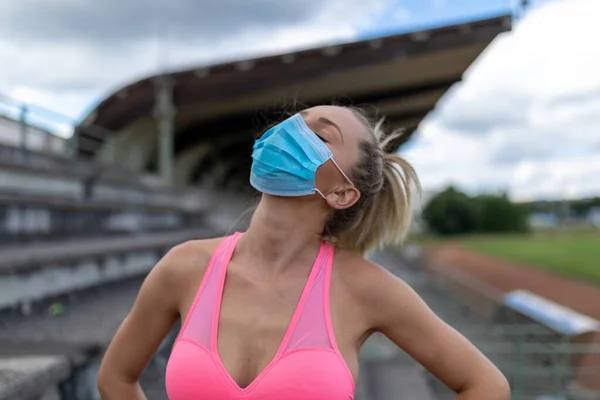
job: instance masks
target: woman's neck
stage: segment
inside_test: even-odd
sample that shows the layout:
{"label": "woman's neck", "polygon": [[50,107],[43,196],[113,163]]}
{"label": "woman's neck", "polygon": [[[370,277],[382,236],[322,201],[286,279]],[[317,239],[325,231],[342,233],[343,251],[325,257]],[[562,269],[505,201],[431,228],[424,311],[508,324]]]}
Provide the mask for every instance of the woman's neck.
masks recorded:
{"label": "woman's neck", "polygon": [[265,271],[267,276],[272,276],[283,270],[298,264],[305,264],[305,260],[314,259],[322,241],[321,237],[327,212],[326,208],[314,201],[308,201],[304,198],[280,198],[264,194],[254,214],[248,229],[238,244],[236,252],[252,258],[270,271]]}

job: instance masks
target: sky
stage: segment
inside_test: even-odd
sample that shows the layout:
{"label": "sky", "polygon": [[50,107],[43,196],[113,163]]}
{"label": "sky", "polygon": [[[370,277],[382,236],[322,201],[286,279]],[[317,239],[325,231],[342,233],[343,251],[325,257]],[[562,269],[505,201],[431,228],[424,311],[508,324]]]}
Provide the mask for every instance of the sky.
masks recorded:
{"label": "sky", "polygon": [[[0,94],[56,112],[62,116],[46,114],[63,133],[68,131],[68,123],[79,119],[104,97],[125,84],[156,72],[323,45],[329,43],[351,41],[493,16],[514,9],[518,0],[312,0],[223,0],[216,2],[189,0],[102,1],[62,0],[6,0],[0,3]],[[499,36],[467,71],[462,82],[451,89],[421,125],[414,138],[401,152],[415,167],[427,192],[438,190],[450,184],[472,193],[504,191],[516,200],[569,198],[600,195],[600,73],[600,52],[598,48],[600,4],[598,0],[533,0],[529,10],[510,32]],[[0,109],[7,103],[0,98]]]}

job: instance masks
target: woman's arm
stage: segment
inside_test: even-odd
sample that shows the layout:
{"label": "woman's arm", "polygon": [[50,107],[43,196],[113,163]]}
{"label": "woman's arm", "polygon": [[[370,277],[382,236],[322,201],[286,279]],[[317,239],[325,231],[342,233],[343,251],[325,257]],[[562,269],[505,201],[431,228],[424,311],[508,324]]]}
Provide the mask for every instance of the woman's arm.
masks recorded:
{"label": "woman's arm", "polygon": [[404,350],[440,380],[457,393],[456,400],[510,400],[510,387],[504,375],[474,346],[460,334],[436,316],[414,290],[398,278],[381,268],[375,278],[378,289],[374,294],[372,307],[376,307],[374,313],[378,319],[376,329],[382,333]]}
{"label": "woman's arm", "polygon": [[132,309],[118,330],[107,350],[99,370],[98,379],[98,388],[103,400],[147,400],[139,384],[139,378],[151,359],[179,316],[179,304],[183,286],[190,277],[185,275],[193,266],[198,272],[198,246],[188,242],[173,248],[150,272],[142,285]]}

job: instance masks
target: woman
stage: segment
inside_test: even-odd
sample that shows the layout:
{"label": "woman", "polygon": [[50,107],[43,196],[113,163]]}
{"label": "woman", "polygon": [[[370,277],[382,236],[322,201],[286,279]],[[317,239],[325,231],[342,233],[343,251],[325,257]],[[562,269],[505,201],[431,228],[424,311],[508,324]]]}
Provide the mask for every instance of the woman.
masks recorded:
{"label": "woman", "polygon": [[353,398],[358,372],[358,351],[371,333],[382,332],[457,393],[456,400],[509,400],[509,387],[503,375],[477,349],[435,315],[409,286],[382,268],[364,259],[363,254],[377,245],[401,240],[406,234],[410,217],[410,186],[418,181],[412,166],[395,154],[384,154],[380,125],[374,126],[357,110],[343,107],[321,106],[304,110],[267,131],[255,142],[250,183],[263,194],[247,231],[224,238],[188,242],[171,249],[146,278],[134,306],[107,351],[97,379],[103,400],[145,399],[137,380],[178,317],[183,323],[167,367],[166,385],[170,400],[231,400],[238,399],[275,400],[345,400]]}

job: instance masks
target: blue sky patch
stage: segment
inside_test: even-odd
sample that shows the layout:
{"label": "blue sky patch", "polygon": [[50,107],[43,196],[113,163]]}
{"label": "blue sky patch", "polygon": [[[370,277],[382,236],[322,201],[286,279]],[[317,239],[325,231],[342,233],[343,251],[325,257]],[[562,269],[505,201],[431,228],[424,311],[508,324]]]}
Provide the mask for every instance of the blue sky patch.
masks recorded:
{"label": "blue sky patch", "polygon": [[410,1],[392,0],[388,6],[373,22],[371,26],[359,32],[359,39],[378,37],[455,24],[512,13],[511,0],[424,0]]}

